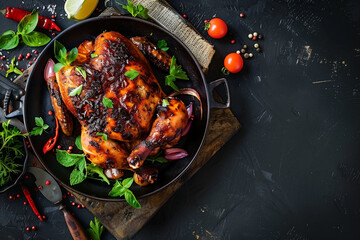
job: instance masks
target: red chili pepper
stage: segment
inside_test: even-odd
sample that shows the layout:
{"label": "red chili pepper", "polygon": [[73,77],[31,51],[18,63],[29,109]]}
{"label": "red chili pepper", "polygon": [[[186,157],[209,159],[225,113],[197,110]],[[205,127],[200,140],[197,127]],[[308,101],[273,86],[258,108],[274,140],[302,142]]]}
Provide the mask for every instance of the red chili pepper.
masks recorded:
{"label": "red chili pepper", "polygon": [[55,116],[56,124],[55,136],[54,138],[50,138],[45,144],[43,148],[43,153],[45,154],[52,149],[55,145],[58,139],[59,131],[59,125],[58,120]]}
{"label": "red chili pepper", "polygon": [[[31,13],[31,12],[16,8],[7,7],[6,9],[0,10],[0,12],[4,14],[6,18],[19,22],[23,19],[22,18]],[[54,30],[61,31],[61,29],[51,20],[45,17],[39,15],[38,17],[38,21],[37,26],[38,27],[49,30]]]}
{"label": "red chili pepper", "polygon": [[43,221],[42,217],[37,209],[35,204],[31,196],[27,187],[23,185],[21,185],[22,190],[33,211],[37,217],[38,217],[40,221]]}

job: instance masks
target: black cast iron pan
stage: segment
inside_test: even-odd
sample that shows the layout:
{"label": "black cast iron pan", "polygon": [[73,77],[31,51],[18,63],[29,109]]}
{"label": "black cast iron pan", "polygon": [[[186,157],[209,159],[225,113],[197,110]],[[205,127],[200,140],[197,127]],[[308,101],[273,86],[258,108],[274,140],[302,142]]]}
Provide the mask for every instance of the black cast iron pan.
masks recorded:
{"label": "black cast iron pan", "polygon": [[[221,79],[208,84],[205,79],[200,67],[194,57],[184,44],[169,32],[150,22],[135,18],[120,16],[122,17],[102,17],[89,19],[74,25],[64,31],[55,38],[69,49],[76,47],[85,40],[92,40],[101,33],[105,31],[117,31],[127,37],[138,36],[145,36],[155,43],[159,40],[164,39],[170,48],[168,52],[176,57],[177,61],[188,74],[190,81],[177,80],[176,84],[181,88],[190,87],[196,89],[201,97],[203,105],[203,117],[200,121],[200,110],[199,105],[193,97],[181,97],[186,104],[191,101],[195,102],[194,114],[196,118],[189,134],[180,142],[180,146],[188,151],[189,157],[173,162],[157,166],[160,170],[158,183],[144,187],[133,186],[132,190],[138,198],[148,196],[161,190],[180,177],[189,167],[199,152],[204,141],[209,119],[210,108],[227,108],[230,104],[229,90],[225,79]],[[27,130],[31,131],[35,124],[34,117],[42,117],[52,130],[47,134],[31,137],[30,142],[37,156],[48,172],[64,185],[76,192],[92,198],[111,201],[122,201],[122,199],[108,197],[111,187],[99,181],[88,179],[78,185],[70,186],[69,177],[72,169],[61,166],[56,160],[54,151],[44,155],[42,151],[43,146],[48,139],[53,136],[53,132],[55,128],[55,122],[53,116],[48,116],[48,111],[52,110],[48,90],[43,77],[44,68],[49,57],[55,60],[52,40],[39,56],[29,77],[26,87],[26,92],[23,107],[24,122]],[[224,82],[227,93],[227,99],[225,104],[217,102],[213,99],[212,92],[215,87]],[[80,133],[79,123],[74,130],[73,136],[69,137],[61,134],[57,143],[66,149],[69,145],[74,146],[75,139]],[[154,73],[166,94],[170,94],[172,90],[163,84],[166,73],[152,66]]]}

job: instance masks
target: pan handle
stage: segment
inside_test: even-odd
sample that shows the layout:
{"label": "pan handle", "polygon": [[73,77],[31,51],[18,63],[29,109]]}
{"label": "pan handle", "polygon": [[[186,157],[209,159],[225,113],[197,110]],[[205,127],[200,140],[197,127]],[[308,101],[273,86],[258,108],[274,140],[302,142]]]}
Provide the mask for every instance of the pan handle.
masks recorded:
{"label": "pan handle", "polygon": [[[0,75],[0,85],[5,92],[3,109],[5,117],[6,118],[12,118],[20,116],[23,114],[22,111],[23,104],[22,103],[22,98],[21,98],[25,93],[25,91],[20,87],[11,81]],[[16,101],[20,101],[20,105],[19,108],[14,111],[9,113],[10,98]]]}
{"label": "pan handle", "polygon": [[[230,106],[230,93],[228,84],[226,79],[224,78],[220,78],[222,79],[219,79],[209,83],[208,86],[208,91],[210,96],[209,98],[210,104],[210,108],[229,108]],[[221,103],[215,100],[213,93],[213,90],[218,86],[220,85],[223,84],[225,85],[226,95],[226,99],[225,103]]]}

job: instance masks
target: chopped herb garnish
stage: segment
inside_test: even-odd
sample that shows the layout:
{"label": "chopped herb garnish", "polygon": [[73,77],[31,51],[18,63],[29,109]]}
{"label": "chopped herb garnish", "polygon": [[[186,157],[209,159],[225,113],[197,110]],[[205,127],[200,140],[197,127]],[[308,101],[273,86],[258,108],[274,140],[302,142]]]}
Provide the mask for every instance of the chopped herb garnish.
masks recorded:
{"label": "chopped herb garnish", "polygon": [[21,76],[22,72],[22,71],[17,68],[15,63],[15,59],[16,57],[14,56],[9,65],[9,68],[6,72],[6,76],[4,77],[8,77],[9,74],[13,72],[17,74],[20,74]]}
{"label": "chopped herb garnish", "polygon": [[83,85],[80,85],[80,86],[72,90],[69,94],[69,96],[73,97],[77,95],[80,95],[82,90]]}
{"label": "chopped herb garnish", "polygon": [[102,99],[103,105],[107,108],[113,108],[113,101],[110,99],[106,97],[103,97],[103,101]]}
{"label": "chopped herb garnish", "polygon": [[157,48],[162,50],[166,52],[169,48],[167,45],[167,42],[165,40],[161,40],[157,42]]}
{"label": "chopped herb garnish", "polygon": [[166,76],[165,81],[165,85],[172,87],[175,91],[179,91],[179,89],[175,84],[176,79],[189,80],[188,76],[187,76],[186,72],[183,71],[181,65],[176,66],[176,58],[173,56],[171,60],[170,70],[170,74]]}
{"label": "chopped herb garnish", "polygon": [[108,137],[107,134],[103,133],[99,133],[99,132],[95,135],[98,136],[102,136],[103,140],[106,141],[107,141]]}
{"label": "chopped herb garnish", "polygon": [[169,102],[168,99],[163,99],[162,102],[162,106],[165,107],[169,106]]}
{"label": "chopped herb garnish", "polygon": [[148,9],[144,7],[140,4],[137,5],[137,6],[129,0],[127,0],[127,5],[122,4],[118,2],[117,3],[123,7],[126,10],[134,17],[139,16],[144,19],[148,19]]}
{"label": "chopped herb garnish", "polygon": [[133,69],[130,70],[126,72],[125,71],[125,76],[129,78],[130,80],[134,80],[139,74],[139,72]]}
{"label": "chopped herb garnish", "polygon": [[82,76],[85,81],[86,79],[86,71],[80,67],[76,67],[75,70]]}
{"label": "chopped herb garnish", "polygon": [[34,127],[32,131],[29,133],[34,136],[41,135],[43,132],[44,131],[50,127],[48,125],[44,123],[44,120],[40,117],[35,117],[35,123],[36,127]]}
{"label": "chopped herb garnish", "polygon": [[99,54],[91,53],[90,57],[91,55],[91,58],[95,58],[99,56],[97,55]]}

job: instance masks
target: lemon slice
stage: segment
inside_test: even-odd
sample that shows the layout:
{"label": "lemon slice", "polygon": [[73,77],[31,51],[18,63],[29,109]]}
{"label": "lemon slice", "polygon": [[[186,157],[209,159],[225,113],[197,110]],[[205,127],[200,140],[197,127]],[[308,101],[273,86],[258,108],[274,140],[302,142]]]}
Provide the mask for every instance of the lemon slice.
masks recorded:
{"label": "lemon slice", "polygon": [[69,19],[73,19],[79,21],[85,19],[91,15],[91,14],[95,9],[98,3],[98,0],[66,0],[64,7],[65,11],[66,12]]}

